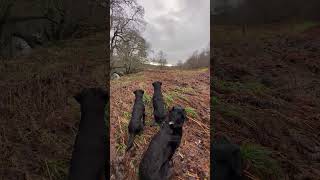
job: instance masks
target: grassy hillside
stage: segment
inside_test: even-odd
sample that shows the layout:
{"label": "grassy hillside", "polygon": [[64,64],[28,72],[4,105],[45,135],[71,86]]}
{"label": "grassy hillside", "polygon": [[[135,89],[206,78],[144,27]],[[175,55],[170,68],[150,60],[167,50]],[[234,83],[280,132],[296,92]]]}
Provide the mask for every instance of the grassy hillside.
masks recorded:
{"label": "grassy hillside", "polygon": [[[181,144],[173,158],[174,168],[174,172],[173,179],[209,179],[209,175],[210,135],[209,131],[210,123],[210,116],[209,99],[210,95],[209,82],[209,69],[187,70],[153,70],[146,70],[142,72],[123,77],[118,80],[111,81],[111,97],[110,101],[111,105],[110,115],[111,121],[111,165],[112,179],[137,179],[138,167],[143,153],[147,148],[150,141],[153,136],[159,129],[159,127],[150,127],[153,117],[152,99],[153,91],[152,82],[157,80],[162,82],[163,93],[167,109],[175,105],[179,104],[185,107],[189,121],[185,122],[183,130],[183,136]],[[146,120],[146,126],[142,135],[136,138],[134,147],[126,155],[125,151],[128,135],[127,131],[134,100],[134,96],[133,91],[139,88],[145,90],[144,98],[147,113]]]}
{"label": "grassy hillside", "polygon": [[0,65],[0,89],[1,93],[0,100],[0,125],[1,129],[0,138],[0,179],[16,180],[20,179],[45,180],[43,179],[54,180],[64,179],[68,173],[69,163],[72,151],[72,147],[77,130],[77,126],[80,119],[80,111],[79,104],[73,99],[73,95],[83,87],[104,86],[104,66],[106,61],[104,32],[84,38],[65,41],[61,41],[36,50],[31,55],[22,57],[17,57],[11,60],[3,60]]}
{"label": "grassy hillside", "polygon": [[222,27],[213,28],[214,52],[215,57],[214,76],[212,80],[212,87],[214,94],[212,104],[214,109],[215,131],[228,135],[233,142],[241,145],[241,149],[245,164],[244,174],[250,179],[316,179],[320,177],[319,165],[320,151],[319,131],[320,125],[319,112],[320,102],[319,96],[320,88],[320,68],[319,64],[320,56],[320,27],[315,24],[297,24],[293,30],[291,26],[274,24],[261,27],[251,27],[246,36],[241,35],[238,27]]}

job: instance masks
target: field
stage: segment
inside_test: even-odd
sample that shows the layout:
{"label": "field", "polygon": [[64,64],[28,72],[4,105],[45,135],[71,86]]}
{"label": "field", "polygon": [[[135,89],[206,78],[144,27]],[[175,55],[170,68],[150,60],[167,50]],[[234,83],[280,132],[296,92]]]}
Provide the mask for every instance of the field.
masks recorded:
{"label": "field", "polygon": [[246,35],[241,33],[240,27],[222,26],[212,27],[214,48],[210,49],[214,51],[214,75],[211,80],[211,87],[214,95],[211,100],[213,110],[215,133],[228,135],[232,142],[240,145],[242,155],[245,161],[244,172],[247,179],[320,179],[320,143],[319,139],[320,119],[320,68],[319,64],[320,56],[320,27],[315,23],[302,23],[293,26],[274,24],[257,27],[250,27]]}
{"label": "field", "polygon": [[[210,166],[209,162],[210,150],[210,106],[209,102],[210,92],[209,80],[210,74],[208,69],[188,70],[159,70],[154,69],[141,72],[120,78],[120,79],[111,81],[110,117],[111,133],[111,165],[112,179],[137,179],[139,163],[142,155],[147,148],[150,141],[153,136],[159,129],[159,127],[150,127],[153,116],[152,100],[153,90],[152,81],[163,81],[162,89],[165,101],[168,108],[178,104],[184,106],[189,120],[184,124],[182,141],[173,158],[174,168],[174,172],[173,179],[209,179],[209,170]],[[134,99],[133,91],[140,88],[145,91],[144,99],[147,113],[146,120],[146,126],[142,135],[136,138],[134,146],[127,154],[125,151],[128,135],[127,131]]]}
{"label": "field", "polygon": [[37,49],[30,55],[7,60],[2,60],[0,64],[0,114],[0,179],[13,180],[60,180],[65,179],[68,173],[70,160],[74,141],[80,118],[80,108],[78,103],[72,97],[84,87],[105,86],[104,67],[106,61],[104,32],[84,38],[62,41]]}

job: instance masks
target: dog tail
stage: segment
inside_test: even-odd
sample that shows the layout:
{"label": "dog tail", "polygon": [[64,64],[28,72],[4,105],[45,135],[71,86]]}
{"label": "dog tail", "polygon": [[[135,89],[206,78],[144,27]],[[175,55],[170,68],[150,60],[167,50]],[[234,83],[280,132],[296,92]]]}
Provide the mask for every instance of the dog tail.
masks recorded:
{"label": "dog tail", "polygon": [[135,135],[134,134],[130,134],[128,140],[126,151],[129,151],[130,149],[133,145],[133,143]]}

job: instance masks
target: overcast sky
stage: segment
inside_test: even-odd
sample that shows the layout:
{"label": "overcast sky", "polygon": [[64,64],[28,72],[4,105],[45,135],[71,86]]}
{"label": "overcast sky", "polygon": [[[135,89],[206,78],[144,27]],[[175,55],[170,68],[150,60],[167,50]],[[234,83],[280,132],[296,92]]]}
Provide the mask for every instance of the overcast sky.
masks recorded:
{"label": "overcast sky", "polygon": [[145,19],[148,24],[147,25],[143,35],[147,41],[151,44],[151,48],[157,51],[162,50],[167,54],[168,63],[172,64],[176,64],[178,60],[184,61],[188,57],[196,50],[199,50],[208,46],[210,41],[210,0],[137,0],[139,4],[143,6],[145,10]]}

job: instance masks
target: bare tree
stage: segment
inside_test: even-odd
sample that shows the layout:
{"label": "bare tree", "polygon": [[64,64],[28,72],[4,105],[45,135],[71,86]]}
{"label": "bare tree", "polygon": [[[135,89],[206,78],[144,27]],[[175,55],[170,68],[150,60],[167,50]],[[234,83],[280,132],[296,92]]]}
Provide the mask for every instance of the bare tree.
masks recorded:
{"label": "bare tree", "polygon": [[110,25],[111,29],[110,36],[110,46],[111,62],[110,66],[113,67],[114,63],[114,59],[113,57],[115,54],[115,50],[119,48],[119,43],[122,43],[126,41],[129,41],[127,34],[133,31],[137,32],[141,31],[145,24],[145,22],[143,18],[144,16],[144,8],[137,3],[136,0],[111,0],[110,3]]}
{"label": "bare tree", "polygon": [[151,62],[157,62],[157,59],[155,50],[151,49],[149,51],[149,55]]}
{"label": "bare tree", "polygon": [[183,66],[187,68],[192,68],[209,67],[210,65],[210,48],[208,47],[200,51],[196,50],[186,61]]}
{"label": "bare tree", "polygon": [[139,66],[143,64],[147,59],[147,51],[149,47],[149,45],[145,40],[138,32],[132,31],[123,36],[128,40],[124,41],[120,41],[119,44],[118,49],[117,47],[116,52],[119,58],[123,63],[125,67],[126,71],[126,73],[130,73],[135,70]]}
{"label": "bare tree", "polygon": [[184,65],[182,61],[180,60],[179,59],[176,65],[178,68],[183,68],[183,64]]}
{"label": "bare tree", "polygon": [[160,67],[164,67],[167,63],[167,58],[166,60],[167,56],[161,49],[158,53],[157,58],[157,60],[160,65]]}

